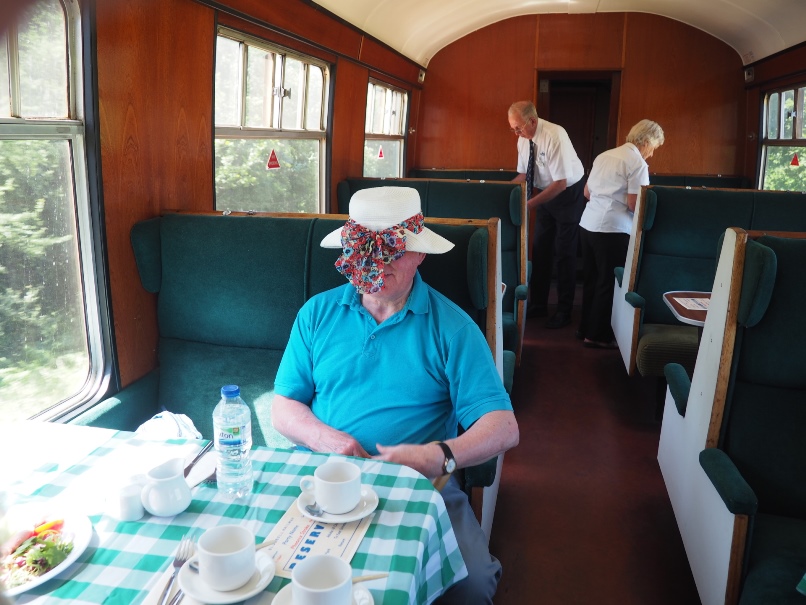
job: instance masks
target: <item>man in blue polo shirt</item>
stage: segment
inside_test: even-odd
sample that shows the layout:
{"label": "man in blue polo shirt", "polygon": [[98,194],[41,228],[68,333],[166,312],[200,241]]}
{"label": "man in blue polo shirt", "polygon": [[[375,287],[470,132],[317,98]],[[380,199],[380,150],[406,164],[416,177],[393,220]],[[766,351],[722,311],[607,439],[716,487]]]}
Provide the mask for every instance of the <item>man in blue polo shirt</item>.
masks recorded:
{"label": "man in blue polo shirt", "polygon": [[[455,304],[422,281],[417,270],[427,254],[442,254],[454,245],[424,226],[418,192],[406,187],[380,187],[358,191],[350,201],[350,221],[323,239],[322,247],[343,249],[335,267],[351,282],[311,298],[299,312],[276,377],[272,421],[277,430],[295,443],[315,451],[374,458],[409,466],[429,478],[445,476],[457,468],[479,464],[517,445],[518,430],[508,395],[504,389],[484,336],[470,317]],[[441,490],[469,575],[445,592],[438,603],[491,603],[502,568],[489,553],[486,540],[466,497],[453,477]],[[458,424],[467,430],[458,436]]]}

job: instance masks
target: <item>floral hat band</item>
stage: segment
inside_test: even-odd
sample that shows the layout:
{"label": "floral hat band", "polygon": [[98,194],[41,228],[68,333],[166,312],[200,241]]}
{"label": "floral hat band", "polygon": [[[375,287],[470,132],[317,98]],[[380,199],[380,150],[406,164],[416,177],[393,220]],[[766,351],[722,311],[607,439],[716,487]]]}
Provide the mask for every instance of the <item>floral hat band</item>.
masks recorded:
{"label": "floral hat band", "polygon": [[416,234],[424,228],[424,218],[421,212],[393,226],[379,231],[370,230],[350,218],[341,230],[342,253],[335,264],[337,270],[345,276],[360,293],[376,293],[384,287],[384,266],[402,257],[406,250],[407,231]]}
{"label": "floral hat band", "polygon": [[406,251],[434,254],[442,254],[454,248],[452,243],[425,226],[419,193],[412,187],[384,186],[361,189],[351,197],[349,207],[349,220],[341,227],[325,235],[320,245],[325,248],[339,248],[343,251],[336,263],[336,268],[362,293],[377,293],[383,286],[383,269],[385,265],[401,258]]}

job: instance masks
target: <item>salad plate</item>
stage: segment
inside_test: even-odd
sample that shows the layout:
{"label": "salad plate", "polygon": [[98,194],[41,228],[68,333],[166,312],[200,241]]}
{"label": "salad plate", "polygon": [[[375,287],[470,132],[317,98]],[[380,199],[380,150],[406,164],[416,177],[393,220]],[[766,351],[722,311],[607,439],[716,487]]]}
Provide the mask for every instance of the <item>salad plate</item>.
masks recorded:
{"label": "salad plate", "polygon": [[366,485],[362,485],[361,494],[361,499],[358,505],[352,510],[342,514],[333,514],[324,512],[320,515],[313,515],[306,509],[306,505],[311,504],[310,500],[305,501],[305,494],[301,495],[297,500],[297,507],[302,515],[312,520],[327,523],[347,523],[359,520],[364,518],[375,511],[379,503],[379,499],[375,491],[370,487]]}
{"label": "salad plate", "polygon": [[[32,577],[30,581],[15,587],[6,589],[5,594],[9,596],[14,596],[25,592],[40,585],[63,572],[78,559],[90,543],[93,533],[93,527],[88,517],[81,515],[65,515],[61,533],[64,539],[72,541],[73,549],[61,563],[42,575]],[[48,516],[49,520],[56,517]]]}

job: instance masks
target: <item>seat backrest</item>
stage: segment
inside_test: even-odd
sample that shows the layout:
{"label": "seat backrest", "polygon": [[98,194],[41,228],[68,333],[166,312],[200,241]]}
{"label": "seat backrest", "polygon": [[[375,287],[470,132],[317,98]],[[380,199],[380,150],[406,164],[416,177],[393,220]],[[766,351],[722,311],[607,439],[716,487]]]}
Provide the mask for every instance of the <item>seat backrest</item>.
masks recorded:
{"label": "seat backrest", "polygon": [[526,283],[528,243],[524,188],[519,184],[505,182],[473,183],[447,180],[350,178],[338,184],[338,204],[340,213],[348,213],[350,199],[355,192],[368,187],[391,186],[414,187],[420,195],[424,217],[434,218],[458,218],[487,219],[495,216],[501,220],[501,238],[502,280],[507,286],[502,302],[504,309],[508,310],[514,307],[516,286]]}
{"label": "seat backrest", "polygon": [[448,169],[426,168],[411,168],[408,174],[408,178],[433,179],[476,180],[497,181],[510,181],[515,178],[519,173],[515,170],[493,169]]}
{"label": "seat backrest", "polygon": [[677,321],[662,299],[663,293],[670,291],[711,291],[716,265],[717,243],[724,230],[730,226],[749,228],[753,209],[753,196],[738,196],[731,190],[712,190],[707,193],[689,189],[651,186],[644,191],[645,213],[634,290],[646,300],[642,322],[678,325]]}
{"label": "seat backrest", "polygon": [[[753,255],[749,243],[745,261],[745,273],[729,384],[720,437],[720,447],[726,451],[758,497],[760,512],[806,519],[806,483],[800,479],[806,472],[806,450],[802,437],[806,429],[806,357],[803,353],[806,336],[806,316],[803,312],[803,302],[806,298],[806,282],[803,278],[803,268],[806,264],[806,239],[766,236],[760,236],[755,243],[759,252]],[[746,282],[756,291],[755,298],[762,297],[761,303],[745,302]],[[774,279],[748,280],[748,275],[760,271],[774,274]],[[762,299],[766,295],[768,304]]]}

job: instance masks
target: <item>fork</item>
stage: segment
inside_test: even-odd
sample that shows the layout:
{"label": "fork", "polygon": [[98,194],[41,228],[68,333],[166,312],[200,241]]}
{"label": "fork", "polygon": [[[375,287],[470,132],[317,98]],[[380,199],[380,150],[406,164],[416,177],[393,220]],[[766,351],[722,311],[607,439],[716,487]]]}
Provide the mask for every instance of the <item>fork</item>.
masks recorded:
{"label": "fork", "polygon": [[162,593],[158,601],[159,605],[165,605],[168,596],[169,596],[177,575],[178,570],[191,558],[195,550],[193,542],[190,538],[183,536],[178,546],[173,562],[173,572]]}

